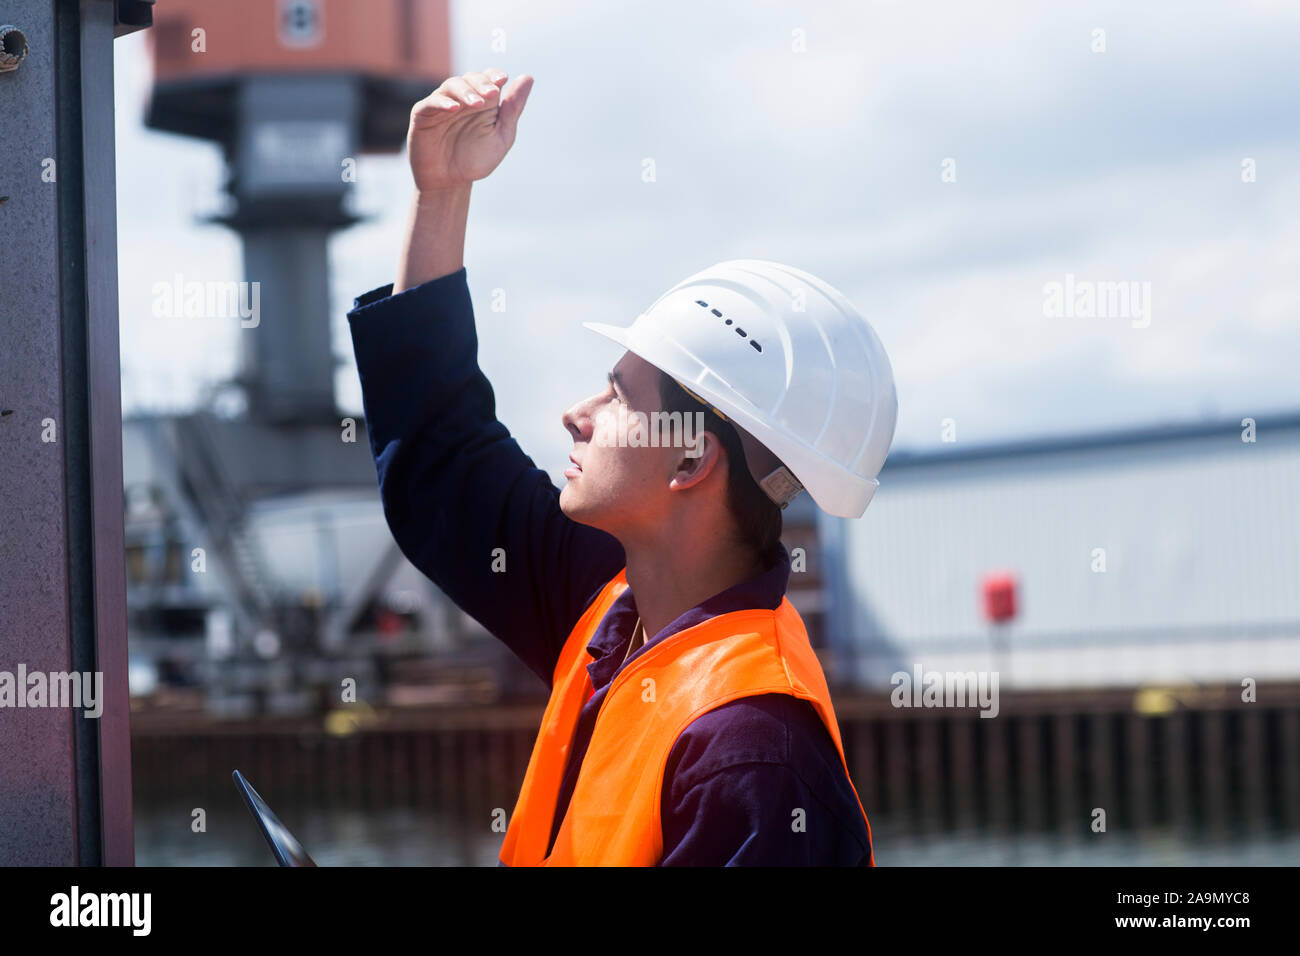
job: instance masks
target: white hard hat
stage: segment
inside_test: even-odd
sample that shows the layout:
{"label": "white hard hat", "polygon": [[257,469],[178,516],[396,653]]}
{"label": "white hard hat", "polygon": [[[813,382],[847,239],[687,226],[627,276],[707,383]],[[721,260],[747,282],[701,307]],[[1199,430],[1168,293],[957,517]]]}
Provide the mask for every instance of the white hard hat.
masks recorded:
{"label": "white hard hat", "polygon": [[877,477],[893,439],[897,413],[896,393],[889,360],[875,332],[847,299],[830,285],[799,269],[762,260],[733,260],[714,265],[676,284],[626,328],[591,322],[582,323],[651,363],[749,434],[786,466],[759,477],[764,490],[783,507],[803,486],[822,510],[840,517],[861,517],[878,486]]}

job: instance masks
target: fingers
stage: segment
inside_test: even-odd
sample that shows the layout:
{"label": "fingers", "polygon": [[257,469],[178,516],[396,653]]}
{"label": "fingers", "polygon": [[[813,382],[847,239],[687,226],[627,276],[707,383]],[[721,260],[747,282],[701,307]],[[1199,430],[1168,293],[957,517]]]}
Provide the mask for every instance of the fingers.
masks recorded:
{"label": "fingers", "polygon": [[516,79],[514,83],[503,91],[501,99],[497,122],[503,129],[503,133],[507,138],[508,142],[513,143],[518,120],[526,103],[533,84],[533,76],[524,73]]}
{"label": "fingers", "polygon": [[498,92],[497,85],[480,72],[472,72],[448,78],[439,88],[442,93],[452,97],[466,106],[473,108],[480,108],[495,100]]}
{"label": "fingers", "polygon": [[423,117],[446,113],[453,113],[461,108],[461,103],[457,100],[436,90],[430,95],[419,101],[412,108],[412,117]]}
{"label": "fingers", "polygon": [[438,115],[454,114],[465,108],[476,110],[497,104],[500,90],[508,77],[505,72],[495,68],[490,68],[484,71],[474,71],[448,78],[431,94],[415,104],[412,111],[413,115],[428,118]]}

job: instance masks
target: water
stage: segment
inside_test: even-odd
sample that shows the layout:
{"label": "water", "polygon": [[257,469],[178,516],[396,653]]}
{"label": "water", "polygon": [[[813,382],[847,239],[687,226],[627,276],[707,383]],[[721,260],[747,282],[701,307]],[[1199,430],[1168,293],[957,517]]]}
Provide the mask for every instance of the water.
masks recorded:
{"label": "water", "polygon": [[1245,838],[1224,838],[1213,841],[1181,837],[1169,831],[1159,830],[1102,833],[1067,841],[1056,835],[1023,834],[1012,837],[976,831],[937,834],[929,837],[892,834],[887,827],[872,825],[876,865],[880,866],[1300,866],[1300,834],[1260,834]]}
{"label": "water", "polygon": [[[495,866],[503,836],[486,826],[457,823],[439,812],[399,805],[383,809],[353,807],[294,807],[272,804],[276,813],[320,866]],[[179,805],[137,806],[135,810],[136,864],[140,866],[275,866],[274,857],[252,817],[242,806],[216,809],[207,816],[205,833],[192,831],[192,808]]]}
{"label": "water", "polygon": [[[1160,829],[1092,834],[1071,840],[1055,834],[997,834],[980,830],[920,835],[897,830],[884,818],[871,822],[878,866],[1300,866],[1300,833],[1258,833],[1209,839]],[[321,866],[496,866],[503,833],[493,832],[489,820],[459,821],[433,809],[400,805],[387,807],[285,806],[272,803],[277,813]],[[272,866],[276,863],[251,817],[242,806],[216,808],[207,816],[205,832],[192,832],[192,808],[172,803],[136,806],[136,864],[142,866]]]}

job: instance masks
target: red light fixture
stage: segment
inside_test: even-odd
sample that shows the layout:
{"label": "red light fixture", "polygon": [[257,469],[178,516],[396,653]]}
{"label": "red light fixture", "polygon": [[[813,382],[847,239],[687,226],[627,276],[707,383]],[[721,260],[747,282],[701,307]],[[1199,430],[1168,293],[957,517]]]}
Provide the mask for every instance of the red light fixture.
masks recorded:
{"label": "red light fixture", "polygon": [[1014,572],[1000,571],[985,574],[981,583],[984,615],[991,622],[1000,624],[1012,620],[1017,614],[1017,594],[1018,582]]}

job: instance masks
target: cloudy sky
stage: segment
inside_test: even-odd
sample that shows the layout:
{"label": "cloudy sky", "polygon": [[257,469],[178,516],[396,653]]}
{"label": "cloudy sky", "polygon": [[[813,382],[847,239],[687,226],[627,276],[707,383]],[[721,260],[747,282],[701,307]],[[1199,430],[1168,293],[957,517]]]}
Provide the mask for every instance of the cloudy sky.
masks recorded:
{"label": "cloudy sky", "polygon": [[[901,408],[895,448],[940,448],[942,420],[952,418],[961,444],[1177,421],[1254,416],[1300,407],[1300,126],[1295,122],[1300,5],[1282,0],[1167,5],[854,2],[452,2],[454,70],[495,67],[537,78],[511,154],[473,193],[466,265],[479,323],[481,362],[496,389],[499,415],[535,460],[559,480],[570,446],[559,415],[574,400],[600,388],[618,348],[580,327],[583,319],[627,323],[677,280],[717,261],[741,257],[779,260],[819,275],[846,293],[872,322],[892,358]],[[152,285],[172,278],[241,279],[235,235],[194,219],[215,205],[222,174],[217,147],[145,130],[142,124],[149,74],[144,37],[117,41],[117,110],[123,385],[125,410],[186,406],[235,367],[238,322],[161,320],[150,313]],[[360,411],[360,394],[344,317],[354,295],[392,280],[410,186],[404,156],[362,159],[357,202],[374,219],[337,235],[332,246],[332,310],[320,319],[342,361],[336,382],[343,407]],[[1078,281],[1150,283],[1150,318],[1046,316],[1044,287],[1069,275]],[[507,312],[488,308],[495,288],[507,290]],[[655,160],[657,182],[641,181],[645,158]],[[492,52],[493,31],[504,30],[506,52]],[[1242,182],[1246,160],[1254,161],[1255,182]]]}

